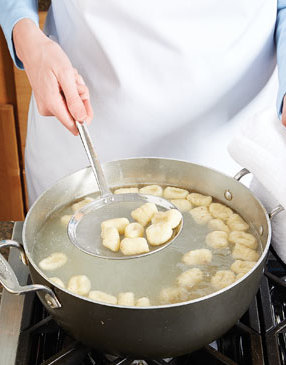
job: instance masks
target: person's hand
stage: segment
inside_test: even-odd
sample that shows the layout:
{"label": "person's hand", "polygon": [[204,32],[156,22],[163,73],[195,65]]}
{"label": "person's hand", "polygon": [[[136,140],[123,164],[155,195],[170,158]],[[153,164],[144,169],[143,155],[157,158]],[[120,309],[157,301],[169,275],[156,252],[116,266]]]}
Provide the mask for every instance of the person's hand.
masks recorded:
{"label": "person's hand", "polygon": [[55,42],[51,40],[36,26],[34,22],[28,19],[22,19],[14,25],[13,34],[13,40],[18,58],[22,61],[33,91],[37,105],[40,114],[46,116],[54,116],[70,131],[75,135],[79,133],[75,124],[75,120],[90,123],[93,113],[89,98],[89,94],[88,89],[82,78],[73,67],[68,57],[59,45]]}
{"label": "person's hand", "polygon": [[282,115],[281,120],[282,120],[282,124],[286,127],[286,96],[285,94],[283,101]]}

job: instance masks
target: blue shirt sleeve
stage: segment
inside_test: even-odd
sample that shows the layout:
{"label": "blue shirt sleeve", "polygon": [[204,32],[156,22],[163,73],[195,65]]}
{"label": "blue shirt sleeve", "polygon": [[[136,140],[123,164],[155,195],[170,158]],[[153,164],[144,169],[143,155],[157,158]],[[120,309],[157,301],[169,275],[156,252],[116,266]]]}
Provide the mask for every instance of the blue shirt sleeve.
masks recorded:
{"label": "blue shirt sleeve", "polygon": [[286,0],[278,0],[277,18],[276,23],[276,29],[275,36],[277,51],[277,63],[278,67],[279,87],[277,99],[277,111],[279,118],[281,118],[283,103],[283,99],[286,92]]}
{"label": "blue shirt sleeve", "polygon": [[20,20],[24,18],[28,18],[34,21],[37,25],[39,24],[38,13],[38,0],[0,0],[0,24],[4,33],[8,46],[11,56],[15,64],[18,68],[23,69],[23,65],[17,56],[15,50],[12,37],[12,33],[14,25]]}

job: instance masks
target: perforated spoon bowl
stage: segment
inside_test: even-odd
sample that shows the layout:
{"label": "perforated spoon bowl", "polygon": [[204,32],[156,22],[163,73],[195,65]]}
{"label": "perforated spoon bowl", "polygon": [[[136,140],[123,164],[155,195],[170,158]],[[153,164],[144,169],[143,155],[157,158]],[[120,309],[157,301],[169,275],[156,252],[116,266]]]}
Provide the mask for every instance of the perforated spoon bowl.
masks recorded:
{"label": "perforated spoon bowl", "polygon": [[92,141],[85,123],[76,122],[80,137],[86,152],[99,188],[100,193],[100,197],[77,211],[72,217],[68,225],[67,231],[70,241],[79,249],[88,254],[102,258],[111,259],[127,259],[136,258],[149,255],[159,251],[171,244],[177,238],[181,231],[183,226],[183,217],[178,227],[173,230],[173,236],[166,242],[159,246],[150,246],[150,251],[146,253],[135,255],[124,255],[121,251],[113,252],[102,245],[101,236],[101,222],[108,219],[130,216],[131,211],[148,202],[155,204],[159,211],[165,211],[171,209],[177,209],[176,206],[167,200],[157,196],[138,194],[113,194],[109,188],[105,179],[102,168],[94,148]]}

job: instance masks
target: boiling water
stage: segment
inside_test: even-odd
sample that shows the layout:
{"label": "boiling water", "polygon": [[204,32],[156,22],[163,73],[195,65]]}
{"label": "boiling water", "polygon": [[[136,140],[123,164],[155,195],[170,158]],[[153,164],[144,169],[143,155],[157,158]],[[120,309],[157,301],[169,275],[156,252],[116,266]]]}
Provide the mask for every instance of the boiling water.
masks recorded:
{"label": "boiling water", "polygon": [[[146,296],[150,298],[152,306],[160,304],[159,294],[162,289],[176,284],[176,277],[184,271],[192,267],[181,262],[183,254],[193,249],[206,248],[212,250],[213,258],[209,265],[195,265],[204,272],[204,280],[190,291],[189,299],[197,298],[211,293],[216,290],[210,285],[210,279],[217,270],[229,270],[231,265],[234,261],[229,247],[222,249],[212,249],[205,244],[205,237],[210,231],[206,225],[199,225],[195,223],[189,212],[183,213],[184,223],[182,231],[178,239],[169,246],[162,250],[149,256],[126,260],[110,260],[95,257],[84,253],[71,244],[67,235],[67,226],[61,222],[62,215],[73,215],[71,207],[73,203],[52,213],[46,221],[36,236],[33,255],[36,265],[44,258],[55,252],[64,252],[68,258],[67,263],[62,267],[54,271],[44,272],[49,277],[59,277],[66,285],[71,277],[75,275],[87,275],[91,282],[91,290],[100,290],[116,296],[120,292],[133,291],[136,298]],[[130,215],[132,208],[119,215],[133,221]],[[255,235],[259,243],[258,235],[250,229],[251,233]],[[261,251],[261,244],[259,250]]]}

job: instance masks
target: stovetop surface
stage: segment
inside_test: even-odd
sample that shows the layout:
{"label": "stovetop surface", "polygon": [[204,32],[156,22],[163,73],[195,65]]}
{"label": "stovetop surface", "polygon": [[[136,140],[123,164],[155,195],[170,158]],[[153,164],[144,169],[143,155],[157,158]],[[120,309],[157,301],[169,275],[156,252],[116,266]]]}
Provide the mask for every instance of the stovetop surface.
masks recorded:
{"label": "stovetop surface", "polygon": [[[65,333],[54,321],[34,294],[29,294],[24,297],[10,295],[6,291],[3,295],[0,314],[0,365],[93,365],[97,364],[130,365],[175,365],[180,364],[187,365],[282,365],[286,364],[286,266],[276,257],[275,252],[271,251],[268,257],[265,272],[262,278],[260,287],[248,310],[233,328],[223,336],[200,350],[183,356],[171,359],[140,359],[120,358],[97,352],[76,341]],[[11,250],[9,260],[23,284],[29,280],[28,271],[19,262],[17,251]],[[17,224],[14,230],[14,239],[21,240],[21,224]]]}

